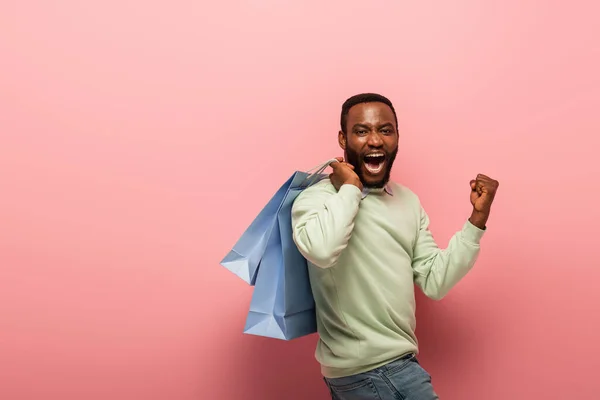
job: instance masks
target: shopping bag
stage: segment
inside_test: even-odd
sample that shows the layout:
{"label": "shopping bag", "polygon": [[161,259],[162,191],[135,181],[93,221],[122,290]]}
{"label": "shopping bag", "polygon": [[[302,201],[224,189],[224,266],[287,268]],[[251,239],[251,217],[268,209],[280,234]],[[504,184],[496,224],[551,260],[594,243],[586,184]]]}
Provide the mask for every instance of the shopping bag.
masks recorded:
{"label": "shopping bag", "polygon": [[300,253],[293,240],[291,217],[292,206],[295,199],[304,189],[325,177],[321,173],[333,160],[321,167],[316,175],[310,175],[306,173],[297,172],[292,176],[290,184],[278,211],[257,271],[254,289],[244,331],[249,334],[285,340],[290,340],[311,334],[316,332],[316,325],[315,306],[309,279],[307,261]]}
{"label": "shopping bag", "polygon": [[282,185],[271,199],[264,207],[238,240],[232,249],[222,260],[220,264],[235,274],[249,284],[254,286],[256,278],[256,273],[267,244],[268,238],[277,217],[277,213],[295,176],[292,176]]}
{"label": "shopping bag", "polygon": [[301,189],[310,186],[324,177],[323,172],[331,163],[338,161],[333,159],[306,172],[297,171],[280,187],[272,198],[263,208],[244,232],[226,256],[221,260],[220,264],[251,285],[255,285],[256,275],[272,231],[276,224],[278,213],[291,191],[295,198]]}

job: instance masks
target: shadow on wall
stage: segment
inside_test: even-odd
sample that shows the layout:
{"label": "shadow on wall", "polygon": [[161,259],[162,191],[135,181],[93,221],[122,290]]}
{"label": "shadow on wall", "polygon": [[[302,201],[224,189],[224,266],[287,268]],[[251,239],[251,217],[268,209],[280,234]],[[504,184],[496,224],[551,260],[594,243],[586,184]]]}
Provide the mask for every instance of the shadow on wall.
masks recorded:
{"label": "shadow on wall", "polygon": [[237,343],[241,348],[236,353],[240,356],[231,374],[231,385],[240,385],[236,391],[241,398],[249,400],[278,400],[284,398],[288,400],[310,400],[330,399],[329,395],[320,373],[320,368],[314,356],[317,338],[316,334],[290,341],[284,341],[244,334]]}
{"label": "shadow on wall", "polygon": [[[416,288],[417,316],[417,327],[416,332],[419,342],[421,363],[430,373],[440,395],[445,396],[444,389],[453,388],[453,393],[447,393],[448,397],[461,395],[455,391],[464,389],[456,386],[456,382],[462,382],[469,386],[469,382],[478,382],[481,378],[481,371],[498,360],[498,348],[491,348],[490,344],[504,341],[504,337],[511,336],[509,331],[515,322],[511,311],[498,307],[498,299],[506,299],[507,293],[501,292],[505,286],[497,283],[503,279],[508,279],[506,263],[511,264],[511,259],[497,257],[495,253],[485,255],[485,268],[500,272],[495,276],[483,275],[477,278],[471,277],[466,279],[477,279],[477,283],[461,284],[447,295],[442,301],[434,301],[427,298],[420,290]],[[521,305],[526,297],[526,286],[513,285],[510,298]],[[521,306],[522,313],[529,312]],[[478,274],[477,269],[470,274]],[[519,265],[515,260],[513,265]]]}
{"label": "shadow on wall", "polygon": [[468,364],[485,346],[484,339],[476,334],[478,322],[473,320],[472,314],[464,312],[464,307],[450,297],[439,302],[431,300],[421,293],[417,291],[417,328],[416,332],[419,342],[421,360],[425,366],[437,370],[443,370],[447,372],[465,370],[472,370]]}

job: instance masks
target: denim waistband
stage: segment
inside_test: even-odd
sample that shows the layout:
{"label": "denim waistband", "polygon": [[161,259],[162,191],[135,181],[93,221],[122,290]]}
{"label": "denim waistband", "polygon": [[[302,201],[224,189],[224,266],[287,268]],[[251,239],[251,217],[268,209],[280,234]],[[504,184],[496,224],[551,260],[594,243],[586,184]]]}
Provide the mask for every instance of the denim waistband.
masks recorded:
{"label": "denim waistband", "polygon": [[395,360],[379,368],[379,370],[383,371],[387,371],[393,369],[399,365],[397,364],[401,364],[406,362],[406,361],[414,359],[416,356],[416,354],[411,352],[406,354]]}

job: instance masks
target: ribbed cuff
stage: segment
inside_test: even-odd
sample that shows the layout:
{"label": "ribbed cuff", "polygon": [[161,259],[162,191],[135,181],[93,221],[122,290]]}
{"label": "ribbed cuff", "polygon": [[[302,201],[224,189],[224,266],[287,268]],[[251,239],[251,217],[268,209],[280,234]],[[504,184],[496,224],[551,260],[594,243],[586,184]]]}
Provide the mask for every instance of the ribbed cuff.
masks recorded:
{"label": "ribbed cuff", "polygon": [[466,241],[475,244],[479,244],[486,231],[481,229],[477,227],[467,220],[464,225],[462,231],[462,238]]}

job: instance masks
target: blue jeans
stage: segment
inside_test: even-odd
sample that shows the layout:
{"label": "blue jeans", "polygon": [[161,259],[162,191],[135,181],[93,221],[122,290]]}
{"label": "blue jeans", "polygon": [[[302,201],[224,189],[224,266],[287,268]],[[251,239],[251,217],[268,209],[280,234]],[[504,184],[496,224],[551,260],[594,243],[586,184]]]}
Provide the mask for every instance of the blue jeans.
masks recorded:
{"label": "blue jeans", "polygon": [[324,378],[333,400],[440,400],[433,389],[429,373],[422,368],[414,355],[410,355],[368,372],[341,378]]}

